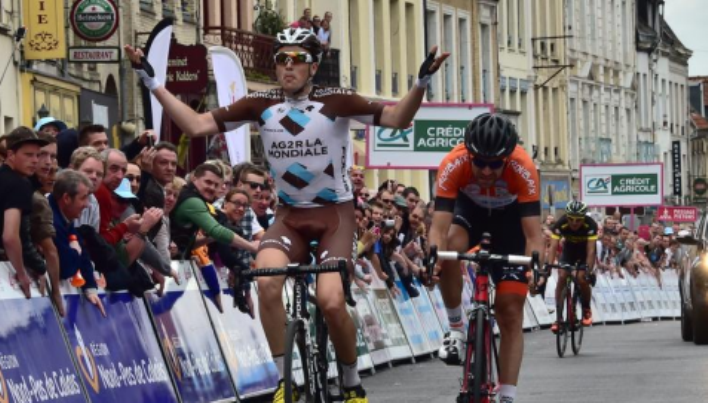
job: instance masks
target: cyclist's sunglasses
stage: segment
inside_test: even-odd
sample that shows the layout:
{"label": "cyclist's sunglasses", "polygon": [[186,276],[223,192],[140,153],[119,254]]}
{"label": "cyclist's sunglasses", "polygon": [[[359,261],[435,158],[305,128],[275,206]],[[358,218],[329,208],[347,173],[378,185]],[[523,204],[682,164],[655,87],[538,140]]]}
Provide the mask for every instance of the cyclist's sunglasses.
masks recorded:
{"label": "cyclist's sunglasses", "polygon": [[503,159],[486,160],[477,158],[473,158],[472,161],[474,165],[478,168],[483,169],[486,167],[488,167],[493,170],[498,169],[502,167],[506,161]]}
{"label": "cyclist's sunglasses", "polygon": [[308,63],[313,63],[313,58],[311,54],[307,52],[292,51],[290,52],[279,52],[274,55],[274,60],[277,65],[287,65],[288,63],[297,64]]}

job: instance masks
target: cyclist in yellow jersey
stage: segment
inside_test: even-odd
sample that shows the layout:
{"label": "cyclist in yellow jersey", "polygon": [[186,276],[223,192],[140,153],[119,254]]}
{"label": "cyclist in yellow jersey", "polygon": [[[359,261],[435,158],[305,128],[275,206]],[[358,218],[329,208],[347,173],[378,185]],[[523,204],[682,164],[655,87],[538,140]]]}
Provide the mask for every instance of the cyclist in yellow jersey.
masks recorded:
{"label": "cyclist in yellow jersey", "polygon": [[[547,262],[555,262],[556,252],[561,238],[565,239],[562,255],[559,261],[559,265],[577,265],[579,272],[577,278],[581,293],[581,300],[583,311],[582,324],[589,327],[592,323],[591,298],[591,288],[587,278],[594,266],[596,255],[596,244],[598,229],[597,224],[592,217],[587,216],[587,206],[583,202],[573,200],[566,205],[566,214],[557,221],[552,230],[550,251]],[[558,270],[559,276],[555,292],[556,302],[560,300],[562,290],[566,283],[567,271]],[[558,329],[558,323],[554,322],[551,328],[552,332],[556,333]]]}

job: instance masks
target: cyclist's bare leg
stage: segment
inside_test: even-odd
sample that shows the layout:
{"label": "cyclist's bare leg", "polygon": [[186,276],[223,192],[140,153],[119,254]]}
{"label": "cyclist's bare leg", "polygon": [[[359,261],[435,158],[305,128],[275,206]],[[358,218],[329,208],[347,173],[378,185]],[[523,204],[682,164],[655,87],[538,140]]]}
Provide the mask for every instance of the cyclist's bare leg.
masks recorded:
{"label": "cyclist's bare leg", "polygon": [[340,273],[323,273],[318,276],[317,285],[317,303],[324,316],[328,329],[330,337],[336,351],[338,359],[344,363],[352,363],[357,360],[356,343],[356,328],[346,308]]}
{"label": "cyclist's bare leg", "polygon": [[558,275],[558,280],[556,286],[555,299],[557,304],[561,303],[561,293],[563,289],[564,289],[566,285],[566,281],[568,274],[566,270],[557,269]]}
{"label": "cyclist's bare leg", "polygon": [[496,295],[495,304],[496,317],[500,331],[500,343],[499,356],[500,384],[505,385],[517,385],[523,353],[524,346],[523,341],[523,325],[524,305],[526,300],[525,296],[513,293],[505,293]]}
{"label": "cyclist's bare leg", "polygon": [[591,287],[589,283],[586,278],[586,271],[578,271],[576,279],[578,283],[580,290],[583,304],[586,306],[590,306],[590,303],[592,294]]}
{"label": "cyclist's bare leg", "polygon": [[[279,277],[258,277],[258,287],[260,318],[262,324],[270,347],[271,352],[274,357],[283,356],[285,347],[285,335],[286,315],[282,298],[282,294],[285,277],[280,275]],[[256,259],[256,268],[277,268],[284,267],[291,262],[288,257],[283,251],[273,248],[268,248],[258,252]]]}
{"label": "cyclist's bare leg", "polygon": [[[440,274],[440,281],[439,285],[445,307],[449,309],[453,309],[461,305],[462,299],[462,277],[460,269],[460,262],[453,260],[447,260],[442,262],[442,270]],[[466,252],[469,248],[469,236],[467,230],[460,226],[453,224],[450,228],[447,241],[447,251]]]}

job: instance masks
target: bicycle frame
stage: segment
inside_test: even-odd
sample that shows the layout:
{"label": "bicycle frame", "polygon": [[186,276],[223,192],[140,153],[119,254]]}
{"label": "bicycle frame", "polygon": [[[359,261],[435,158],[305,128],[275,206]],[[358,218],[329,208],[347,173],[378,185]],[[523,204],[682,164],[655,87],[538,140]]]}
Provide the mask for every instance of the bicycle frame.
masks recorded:
{"label": "bicycle frame", "polygon": [[[524,256],[490,254],[491,236],[486,232],[482,237],[481,250],[477,253],[467,254],[455,252],[438,252],[436,246],[431,246],[431,255],[428,268],[428,278],[432,277],[433,268],[437,263],[437,259],[450,260],[466,260],[477,263],[480,267],[475,270],[475,285],[473,301],[474,306],[470,315],[469,328],[466,344],[467,350],[464,366],[462,383],[458,402],[488,402],[493,399],[499,376],[498,354],[493,332],[495,319],[491,309],[492,305],[490,289],[493,287],[489,279],[490,270],[497,265],[506,266],[533,265],[534,280],[538,283],[538,269],[539,255],[535,251],[532,258]],[[474,369],[472,369],[473,356],[474,355]],[[495,365],[497,373],[493,372]]]}
{"label": "bicycle frame", "polygon": [[[308,390],[315,394],[322,393],[329,397],[327,384],[318,385],[318,377],[322,371],[327,372],[327,346],[325,337],[324,346],[320,346],[318,338],[326,324],[322,320],[321,329],[318,322],[314,337],[310,331],[311,316],[308,309],[309,295],[307,278],[308,274],[318,274],[332,272],[340,273],[346,303],[351,306],[355,306],[355,302],[351,294],[351,288],[349,284],[349,274],[344,260],[340,260],[335,264],[307,266],[290,265],[285,268],[246,270],[241,272],[237,277],[237,282],[248,281],[256,277],[284,276],[293,278],[293,304],[287,303],[286,311],[289,315],[288,326],[301,322],[304,335],[304,346],[307,351],[300,351],[300,361],[303,367],[307,367],[307,379],[303,379]],[[320,315],[316,309],[316,322]]]}

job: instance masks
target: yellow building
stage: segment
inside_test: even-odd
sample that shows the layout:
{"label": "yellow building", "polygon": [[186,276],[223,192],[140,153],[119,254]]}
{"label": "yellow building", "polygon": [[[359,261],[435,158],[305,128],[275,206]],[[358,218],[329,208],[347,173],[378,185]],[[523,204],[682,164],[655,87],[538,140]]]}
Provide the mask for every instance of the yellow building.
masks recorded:
{"label": "yellow building", "polygon": [[13,36],[16,31],[23,24],[17,19],[11,18],[19,9],[19,1],[15,0],[11,1],[0,2],[0,56],[0,66],[4,69],[6,63],[10,63],[0,85],[0,135],[7,133],[16,127],[21,122],[21,87],[19,77],[19,69],[15,61],[19,60],[20,54],[19,50],[15,51],[15,43]]}

